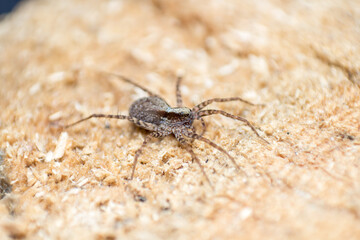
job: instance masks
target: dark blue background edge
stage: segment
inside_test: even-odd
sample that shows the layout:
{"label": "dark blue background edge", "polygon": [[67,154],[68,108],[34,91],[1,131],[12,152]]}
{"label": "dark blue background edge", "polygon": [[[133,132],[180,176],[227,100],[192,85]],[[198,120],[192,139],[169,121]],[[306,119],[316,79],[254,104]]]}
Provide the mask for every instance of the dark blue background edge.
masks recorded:
{"label": "dark blue background edge", "polygon": [[8,13],[14,9],[14,7],[22,0],[0,0],[0,14],[4,14]]}

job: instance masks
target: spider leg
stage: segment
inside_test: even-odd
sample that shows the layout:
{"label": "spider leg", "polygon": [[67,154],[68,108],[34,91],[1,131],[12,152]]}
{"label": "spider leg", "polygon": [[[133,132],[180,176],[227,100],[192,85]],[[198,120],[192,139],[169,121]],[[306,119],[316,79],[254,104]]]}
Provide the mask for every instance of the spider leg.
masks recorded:
{"label": "spider leg", "polygon": [[[206,124],[203,118],[198,119],[201,121],[202,129],[201,128],[201,133],[198,135],[203,136],[206,130]],[[196,132],[195,128],[194,126],[190,126],[192,127],[190,128],[192,132]],[[191,144],[194,140],[196,139],[191,139]]]}
{"label": "spider leg", "polygon": [[182,107],[183,105],[182,97],[181,92],[180,85],[182,80],[182,76],[178,76],[177,78],[176,89],[176,93],[177,107]]}
{"label": "spider leg", "polygon": [[[216,102],[225,102],[236,101],[240,101],[253,106],[257,105],[258,104],[254,104],[248,101],[238,97],[232,97],[228,98],[215,98],[207,100],[203,102],[202,102],[194,107],[193,107],[192,111],[195,112],[197,112],[205,107],[210,104]],[[261,104],[260,104],[258,105],[263,105]]]}
{"label": "spider leg", "polygon": [[132,84],[132,85],[141,89],[146,92],[151,96],[155,96],[159,97],[159,96],[151,91],[144,87],[143,87],[137,83],[130,79],[118,73],[108,71],[97,69],[97,72],[108,75],[116,77],[128,83]]}
{"label": "spider leg", "polygon": [[206,143],[223,153],[230,159],[238,171],[242,171],[246,176],[246,173],[242,170],[241,170],[239,166],[236,162],[234,158],[224,149],[210,140],[195,133],[190,131],[186,131],[185,133],[184,131],[184,135],[189,138],[195,139]]}
{"label": "spider leg", "polygon": [[192,146],[188,144],[186,140],[183,136],[183,132],[181,131],[175,131],[174,134],[176,138],[180,143],[190,154],[192,158],[192,161],[194,161],[194,159],[199,166],[201,170],[201,171],[205,177],[211,188],[214,190],[213,186],[206,173],[204,169],[196,155],[193,151],[191,147]]}
{"label": "spider leg", "polygon": [[141,146],[135,153],[134,159],[132,167],[132,172],[129,180],[132,180],[134,176],[135,172],[135,170],[138,158],[140,155],[143,149],[149,141],[150,140],[152,136],[151,135],[147,135],[144,140]]}
{"label": "spider leg", "polygon": [[102,114],[93,114],[85,118],[79,120],[73,123],[69,124],[65,126],[64,127],[64,128],[68,128],[78,124],[84,121],[88,120],[92,118],[107,118],[124,119],[128,119],[128,121],[130,117],[125,115],[118,115]]}
{"label": "spider leg", "polygon": [[270,144],[270,143],[258,134],[258,133],[252,124],[246,119],[239,116],[236,116],[228,113],[222,110],[216,110],[210,109],[208,110],[203,110],[196,113],[196,117],[197,119],[201,119],[203,117],[215,114],[220,114],[227,117],[240,121],[244,122],[247,126],[249,126],[252,130],[257,136],[258,137],[268,144]]}
{"label": "spider leg", "polygon": [[194,152],[189,144],[185,143],[181,145],[184,146],[185,149],[189,152],[191,156],[193,161],[195,160],[195,161],[199,166],[203,175],[204,175],[206,180],[209,184],[212,189],[214,190],[214,188],[204,169],[204,168]]}
{"label": "spider leg", "polygon": [[203,136],[206,130],[206,124],[203,118],[200,118],[200,119],[202,126],[202,130],[200,134],[200,136]]}
{"label": "spider leg", "polygon": [[167,135],[169,135],[169,133],[165,132],[151,132],[150,134],[146,136],[141,146],[135,153],[134,160],[132,168],[132,172],[129,180],[132,180],[134,176],[137,163],[139,157],[142,152],[143,149],[149,141],[153,138],[159,138],[163,137]]}
{"label": "spider leg", "polygon": [[130,116],[122,115],[102,114],[93,114],[85,118],[79,120],[75,122],[68,125],[64,126],[64,128],[68,128],[78,124],[84,121],[88,120],[92,118],[107,118],[122,119],[126,119],[138,126],[150,131],[154,131],[154,135],[157,132],[166,132],[166,135],[169,135],[171,132],[160,129],[159,128],[157,125],[151,123],[145,122],[136,118]]}

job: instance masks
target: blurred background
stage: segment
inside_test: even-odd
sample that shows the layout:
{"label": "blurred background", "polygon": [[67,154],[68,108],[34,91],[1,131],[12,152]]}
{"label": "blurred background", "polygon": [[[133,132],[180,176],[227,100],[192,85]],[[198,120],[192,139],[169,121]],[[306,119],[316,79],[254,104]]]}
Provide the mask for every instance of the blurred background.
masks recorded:
{"label": "blurred background", "polygon": [[19,0],[1,0],[0,3],[0,14],[4,14],[9,12],[13,10],[16,5],[21,1]]}

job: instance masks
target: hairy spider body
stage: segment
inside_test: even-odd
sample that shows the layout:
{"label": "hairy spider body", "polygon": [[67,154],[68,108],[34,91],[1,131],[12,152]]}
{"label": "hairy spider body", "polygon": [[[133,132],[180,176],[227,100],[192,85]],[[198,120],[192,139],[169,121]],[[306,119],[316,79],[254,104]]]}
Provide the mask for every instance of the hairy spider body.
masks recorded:
{"label": "hairy spider body", "polygon": [[[208,105],[215,102],[219,102],[240,101],[251,105],[255,105],[239,97],[225,98],[213,98],[200,103],[191,109],[183,106],[180,88],[182,78],[178,76],[176,87],[176,93],[177,107],[172,107],[162,98],[129,79],[119,74],[103,71],[99,72],[114,76],[139,88],[148,93],[151,96],[138,99],[129,107],[129,116],[122,115],[94,114],[68,125],[64,128],[68,128],[91,118],[105,118],[126,119],[138,126],[151,132],[146,136],[140,148],[135,153],[130,180],[134,177],[137,161],[143,149],[152,137],[158,138],[173,134],[180,143],[190,154],[193,160],[197,162],[203,174],[211,187],[213,187],[202,165],[192,149],[191,145],[194,140],[198,140],[206,143],[225,154],[232,162],[239,171],[240,169],[234,158],[224,149],[203,136],[206,126],[203,117],[215,114],[219,114],[233,119],[241,121],[251,128],[254,133],[261,139],[267,143],[267,141],[261,137],[251,123],[244,118],[230,114],[224,111],[211,109],[205,110],[201,110]],[[203,128],[201,133],[197,134],[193,125],[195,120],[200,120]]]}
{"label": "hairy spider body", "polygon": [[[129,112],[129,116],[134,118],[139,119],[145,122],[154,124],[161,129],[166,129],[172,131],[173,128],[177,128],[182,126],[188,128],[192,126],[194,120],[194,116],[191,109],[183,107],[172,108],[165,100],[157,96],[151,96],[149,97],[145,97],[135,101],[130,107]],[[135,124],[141,127],[151,131],[155,131],[150,127],[145,127],[140,124]]]}

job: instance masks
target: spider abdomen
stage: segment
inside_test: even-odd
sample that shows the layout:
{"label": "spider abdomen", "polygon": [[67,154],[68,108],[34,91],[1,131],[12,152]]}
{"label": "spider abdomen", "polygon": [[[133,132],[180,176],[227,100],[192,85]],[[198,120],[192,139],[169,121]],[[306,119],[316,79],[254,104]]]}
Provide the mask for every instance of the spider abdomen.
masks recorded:
{"label": "spider abdomen", "polygon": [[162,99],[158,97],[145,97],[135,101],[130,107],[129,112],[129,116],[145,122],[150,123],[157,125],[160,125],[162,121],[161,114],[160,116],[159,112],[163,112],[167,110],[167,109],[171,107]]}

